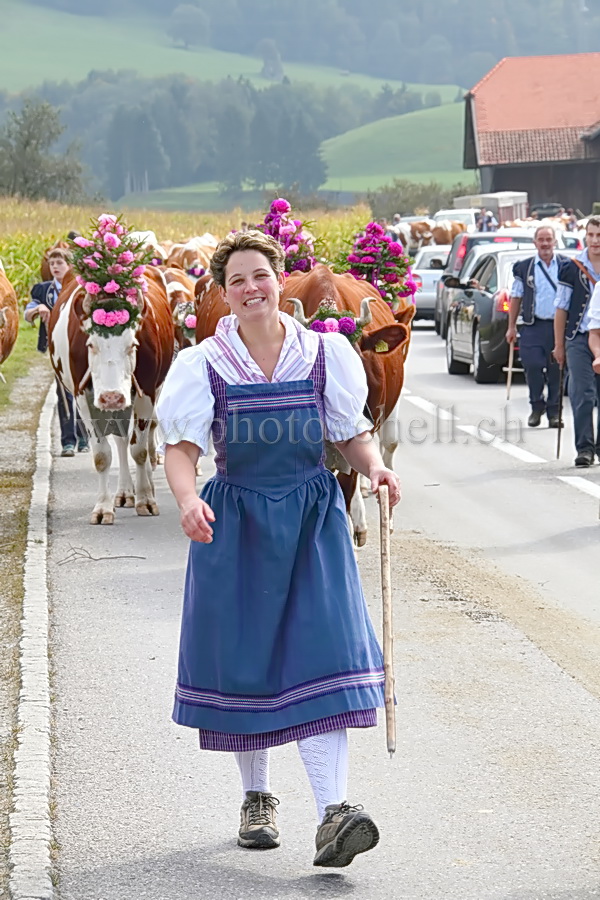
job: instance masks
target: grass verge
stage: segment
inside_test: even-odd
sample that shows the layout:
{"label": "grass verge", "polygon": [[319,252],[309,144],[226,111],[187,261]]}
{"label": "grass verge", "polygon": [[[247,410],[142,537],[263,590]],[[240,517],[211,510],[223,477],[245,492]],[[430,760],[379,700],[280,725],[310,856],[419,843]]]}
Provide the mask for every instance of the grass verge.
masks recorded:
{"label": "grass verge", "polygon": [[7,408],[10,403],[11,391],[17,380],[28,373],[33,361],[38,357],[37,346],[38,332],[37,328],[21,321],[17,341],[11,354],[2,367],[2,373],[6,381],[5,385],[0,379],[0,413]]}

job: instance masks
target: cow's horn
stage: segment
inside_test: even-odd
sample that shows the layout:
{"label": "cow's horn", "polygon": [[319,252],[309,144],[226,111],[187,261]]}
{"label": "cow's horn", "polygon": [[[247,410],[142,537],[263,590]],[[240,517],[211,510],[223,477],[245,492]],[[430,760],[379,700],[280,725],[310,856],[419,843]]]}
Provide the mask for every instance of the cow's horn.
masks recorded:
{"label": "cow's horn", "polygon": [[308,325],[308,321],[305,316],[303,305],[302,301],[296,298],[288,298],[288,302],[290,302],[294,307],[294,319],[296,320],[305,327],[309,326]]}
{"label": "cow's horn", "polygon": [[360,318],[358,319],[356,324],[361,327],[363,327],[372,322],[372,314],[370,308],[370,303],[374,298],[366,297],[361,301],[360,312]]}
{"label": "cow's horn", "polygon": [[86,292],[83,299],[82,305],[82,309],[85,315],[89,316],[91,310],[92,296]]}

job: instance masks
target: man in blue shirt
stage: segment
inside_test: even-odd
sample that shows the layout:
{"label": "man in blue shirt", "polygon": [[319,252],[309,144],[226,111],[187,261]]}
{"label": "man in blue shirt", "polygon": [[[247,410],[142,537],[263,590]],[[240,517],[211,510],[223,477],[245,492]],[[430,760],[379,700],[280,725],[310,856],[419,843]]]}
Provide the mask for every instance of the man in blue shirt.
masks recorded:
{"label": "man in blue shirt", "polygon": [[[560,368],[553,358],[555,301],[558,288],[559,265],[567,262],[568,258],[555,255],[556,238],[553,229],[548,226],[539,226],[534,233],[534,242],[537,252],[535,256],[519,261],[514,264],[508,325],[506,339],[509,344],[515,342],[517,335],[517,320],[521,314],[522,320],[519,325],[519,350],[528,385],[531,412],[527,422],[530,427],[538,427],[545,411],[550,428],[559,427],[559,398]],[[547,387],[547,397],[543,396]]]}
{"label": "man in blue shirt", "polygon": [[575,467],[588,467],[593,464],[595,455],[600,458],[600,431],[597,425],[594,430],[594,408],[600,405],[600,375],[595,374],[593,367],[594,356],[588,342],[590,327],[589,307],[591,294],[595,284],[600,280],[600,217],[590,217],[586,229],[586,249],[559,269],[559,286],[556,301],[554,357],[561,367],[567,362],[569,373],[569,400],[573,412],[576,450]]}
{"label": "man in blue shirt", "polygon": [[[31,291],[32,300],[25,306],[25,320],[32,323],[39,317],[40,323],[38,342],[38,350],[43,353],[47,350],[47,329],[51,311],[57,301],[65,276],[70,270],[70,255],[68,251],[56,247],[48,254],[48,262],[53,280],[34,285]],[[88,452],[89,448],[87,433],[78,413],[73,397],[60,383],[56,377],[56,388],[58,399],[58,411],[61,434],[62,456],[71,457],[75,455],[76,447],[79,452]]]}

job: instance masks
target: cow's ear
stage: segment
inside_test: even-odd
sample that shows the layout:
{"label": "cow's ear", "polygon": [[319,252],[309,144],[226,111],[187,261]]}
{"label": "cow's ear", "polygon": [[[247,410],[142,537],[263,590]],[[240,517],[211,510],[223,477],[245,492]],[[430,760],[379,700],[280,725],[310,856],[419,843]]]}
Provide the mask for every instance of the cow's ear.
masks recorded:
{"label": "cow's ear", "polygon": [[409,326],[416,312],[416,308],[414,303],[410,303],[407,307],[398,311],[393,315],[397,323],[402,324]]}
{"label": "cow's ear", "polygon": [[398,324],[388,325],[368,333],[363,333],[360,339],[360,347],[362,351],[372,350],[379,353],[388,353],[393,351],[407,343],[409,339],[409,329],[407,325],[400,323]]}

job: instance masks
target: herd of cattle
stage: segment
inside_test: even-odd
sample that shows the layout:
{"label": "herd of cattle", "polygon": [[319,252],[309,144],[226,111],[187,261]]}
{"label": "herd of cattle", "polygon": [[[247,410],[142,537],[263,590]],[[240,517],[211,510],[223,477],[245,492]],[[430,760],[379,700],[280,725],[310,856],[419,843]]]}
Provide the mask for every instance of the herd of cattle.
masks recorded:
{"label": "herd of cattle", "polygon": [[[139,516],[159,514],[151,473],[157,462],[157,440],[154,407],[171,362],[178,351],[213,335],[219,318],[230,313],[210,275],[204,274],[218,241],[208,233],[179,244],[161,245],[152,231],[140,234],[155,253],[155,264],[146,268],[148,291],[135,329],[127,328],[122,334],[105,337],[83,330],[89,314],[90,296],[68,275],[49,319],[49,356],[60,383],[76,398],[78,410],[89,432],[94,465],[98,476],[98,494],[91,518],[92,524],[113,524],[115,507],[134,507]],[[404,365],[409,345],[414,306],[409,297],[395,314],[373,286],[348,274],[337,275],[321,263],[308,273],[293,272],[286,280],[280,308],[304,322],[325,301],[333,302],[338,310],[349,310],[366,323],[359,341],[354,346],[363,363],[368,383],[367,412],[380,439],[386,465],[391,465],[398,440],[395,414],[404,378]],[[337,473],[353,525],[356,544],[363,545],[366,539],[366,516],[357,474],[349,470],[333,446],[328,449],[328,465]],[[17,336],[19,314],[17,297],[4,272],[0,270],[0,363],[8,356]],[[113,456],[108,436],[112,436],[117,448],[119,471],[116,494],[109,491],[109,473]],[[190,314],[196,317],[195,335],[182,325]],[[128,446],[135,465],[135,485],[128,465]]]}

